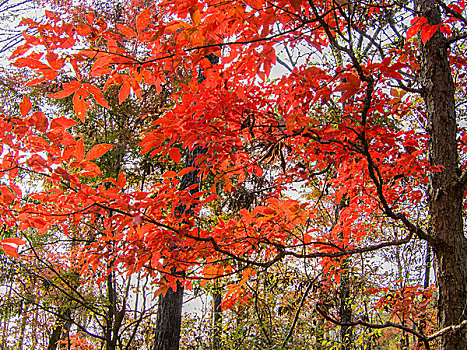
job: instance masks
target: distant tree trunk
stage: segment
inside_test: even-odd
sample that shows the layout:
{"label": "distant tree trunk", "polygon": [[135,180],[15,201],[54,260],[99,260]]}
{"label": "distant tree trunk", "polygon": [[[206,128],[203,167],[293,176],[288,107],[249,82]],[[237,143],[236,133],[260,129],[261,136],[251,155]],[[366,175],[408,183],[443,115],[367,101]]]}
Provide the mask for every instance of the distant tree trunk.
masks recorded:
{"label": "distant tree trunk", "polygon": [[28,316],[28,304],[26,303],[21,313],[21,318],[20,333],[19,338],[17,344],[17,350],[23,350],[24,339],[26,327]]}
{"label": "distant tree trunk", "polygon": [[[462,207],[465,184],[460,182],[456,135],[457,131],[456,111],[454,94],[455,88],[448,58],[448,44],[443,34],[438,30],[428,42],[421,46],[420,80],[423,90],[423,96],[426,106],[426,115],[430,130],[431,141],[430,156],[433,165],[441,166],[440,171],[431,173],[431,187],[429,195],[429,201],[432,233],[436,241],[432,244],[437,288],[438,292],[438,322],[440,328],[458,324],[466,319],[467,285],[467,245],[463,227]],[[441,23],[441,15],[437,0],[415,0],[415,6],[418,16],[427,18],[430,25],[436,25]],[[456,333],[447,332],[440,337],[439,350],[467,350],[467,344],[466,329]]]}
{"label": "distant tree trunk", "polygon": [[[351,283],[349,269],[349,259],[345,259],[341,267],[345,271],[341,274],[340,281],[339,291],[340,303],[339,314],[341,322],[352,322],[352,310],[349,301],[351,295],[350,284]],[[341,345],[340,350],[350,350],[352,346],[352,326],[341,326],[340,330]]]}
{"label": "distant tree trunk", "polygon": [[65,337],[68,333],[71,327],[71,323],[69,320],[71,316],[71,309],[67,308],[61,311],[55,322],[55,325],[49,339],[47,350],[54,350],[58,349],[58,342]]}
{"label": "distant tree trunk", "polygon": [[213,323],[212,350],[220,350],[220,339],[222,328],[222,296],[220,288],[215,288],[213,295]]}
{"label": "distant tree trunk", "polygon": [[[424,290],[428,288],[430,284],[431,259],[431,248],[429,244],[426,245],[425,262],[424,283],[423,282]],[[423,334],[424,335],[427,324],[427,317],[426,312],[424,312],[420,315],[418,324],[419,332]],[[423,342],[419,339],[418,343],[418,347],[423,350]],[[424,294],[422,297],[422,302],[426,302],[427,298]]]}
{"label": "distant tree trunk", "polygon": [[31,330],[31,349],[36,349],[37,341],[37,325],[39,324],[38,319],[39,314],[39,310],[37,307],[35,311],[34,310],[33,322],[33,326]]}

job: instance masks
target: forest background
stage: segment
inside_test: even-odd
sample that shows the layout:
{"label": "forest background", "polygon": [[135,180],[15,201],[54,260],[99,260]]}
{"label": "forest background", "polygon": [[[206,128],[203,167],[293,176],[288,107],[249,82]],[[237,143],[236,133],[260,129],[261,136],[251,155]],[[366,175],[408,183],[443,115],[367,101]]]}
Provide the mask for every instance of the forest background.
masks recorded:
{"label": "forest background", "polygon": [[[165,349],[467,349],[467,253],[464,194],[467,182],[465,118],[467,17],[465,1],[419,0],[408,1],[284,0],[97,1],[93,3],[10,1],[0,3],[4,24],[18,23],[21,27],[4,29],[0,35],[6,59],[1,72],[0,161],[1,261],[0,347],[4,349]],[[202,310],[182,313],[183,303],[193,298],[205,301]]]}

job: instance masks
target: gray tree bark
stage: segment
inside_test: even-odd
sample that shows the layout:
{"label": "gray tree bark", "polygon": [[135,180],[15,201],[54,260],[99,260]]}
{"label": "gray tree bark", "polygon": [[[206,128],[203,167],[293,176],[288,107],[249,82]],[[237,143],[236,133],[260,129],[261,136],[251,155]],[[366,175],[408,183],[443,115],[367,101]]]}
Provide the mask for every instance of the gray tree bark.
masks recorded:
{"label": "gray tree bark", "polygon": [[176,292],[169,288],[165,296],[159,295],[159,301],[154,345],[154,350],[178,350],[179,346],[181,327],[181,322],[183,299],[183,293],[184,289],[180,283],[178,283]]}
{"label": "gray tree bark", "polygon": [[[442,166],[441,171],[432,173],[429,199],[432,233],[435,240],[433,244],[435,274],[438,293],[438,322],[440,328],[458,324],[466,318],[467,286],[467,245],[463,227],[462,208],[464,187],[459,178],[459,164],[456,138],[457,128],[455,98],[455,88],[448,58],[448,42],[439,29],[425,45],[421,45],[420,81],[422,86],[423,96],[426,106],[426,114],[431,138],[430,159],[433,165]],[[436,25],[441,23],[441,13],[436,0],[414,0],[418,16],[427,18],[430,25]],[[447,332],[440,339],[439,350],[467,350],[467,339],[465,330],[456,333]]]}

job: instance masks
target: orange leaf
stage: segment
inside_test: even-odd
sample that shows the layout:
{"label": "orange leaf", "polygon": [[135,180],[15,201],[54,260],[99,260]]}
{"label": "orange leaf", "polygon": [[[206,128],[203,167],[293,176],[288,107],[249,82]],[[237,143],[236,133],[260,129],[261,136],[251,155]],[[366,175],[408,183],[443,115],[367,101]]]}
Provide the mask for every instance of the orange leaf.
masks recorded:
{"label": "orange leaf", "polygon": [[130,79],[130,81],[129,81],[135,95],[140,99],[142,98],[141,89],[138,83],[135,79]]}
{"label": "orange leaf", "polygon": [[27,97],[23,96],[23,101],[19,104],[20,110],[21,113],[24,118],[27,114],[28,114],[31,109],[31,103],[29,99]]}
{"label": "orange leaf", "polygon": [[151,19],[151,13],[150,9],[147,9],[145,10],[139,14],[136,20],[136,28],[138,33],[142,32],[148,25],[150,23]]}
{"label": "orange leaf", "polygon": [[58,70],[63,67],[64,63],[63,62],[58,56],[55,52],[48,51],[44,58],[47,58],[47,63],[48,61],[51,68]]}
{"label": "orange leaf", "polygon": [[2,244],[2,248],[3,248],[6,255],[16,258],[19,258],[19,253],[18,255],[17,249],[7,244]]}
{"label": "orange leaf", "polygon": [[199,10],[197,6],[194,6],[189,9],[192,20],[194,25],[197,26],[200,24],[201,20],[201,15]]}
{"label": "orange leaf", "polygon": [[117,183],[120,188],[124,188],[126,184],[126,180],[125,177],[123,173],[120,173],[117,179]]}
{"label": "orange leaf", "polygon": [[136,37],[136,33],[130,28],[124,25],[118,24],[117,23],[117,27],[120,33],[125,36],[131,38]]}
{"label": "orange leaf", "polygon": [[109,107],[107,100],[103,97],[102,92],[100,89],[92,85],[88,84],[83,84],[83,87],[91,94],[92,94],[96,102],[100,105],[106,108],[110,108]]}
{"label": "orange leaf", "polygon": [[6,238],[1,241],[2,244],[8,244],[23,245],[27,242],[22,239],[18,238]]}
{"label": "orange leaf", "polygon": [[109,150],[115,146],[108,144],[100,144],[91,148],[91,149],[87,154],[85,160],[86,161],[94,160],[99,158]]}
{"label": "orange leaf", "polygon": [[79,88],[76,92],[73,97],[73,104],[74,110],[78,118],[83,122],[85,121],[86,117],[87,110],[89,107],[89,103],[86,99],[89,95],[85,88]]}
{"label": "orange leaf", "polygon": [[187,167],[183,169],[178,173],[178,176],[181,177],[186,174],[197,169],[196,167]]}
{"label": "orange leaf", "polygon": [[83,140],[81,139],[79,139],[76,144],[74,150],[75,148],[74,156],[77,162],[81,162],[84,158],[85,149]]}
{"label": "orange leaf", "polygon": [[119,104],[121,104],[128,96],[130,92],[130,85],[128,82],[124,82],[126,83],[123,83],[119,91]]}
{"label": "orange leaf", "polygon": [[84,161],[80,164],[81,166],[85,172],[80,173],[81,176],[90,177],[98,176],[102,176],[101,170],[98,165],[90,161]]}
{"label": "orange leaf", "polygon": [[65,90],[56,93],[50,94],[49,93],[49,97],[57,99],[61,99],[69,96],[72,94],[81,87],[81,82],[79,81],[71,81],[73,82],[65,83],[63,85],[63,89]]}
{"label": "orange leaf", "polygon": [[92,32],[91,28],[87,25],[83,24],[79,24],[76,29],[76,33],[81,36],[88,36]]}
{"label": "orange leaf", "polygon": [[178,163],[180,160],[181,156],[180,151],[176,148],[171,148],[169,152],[170,156],[174,162]]}
{"label": "orange leaf", "polygon": [[76,125],[78,123],[74,121],[75,120],[64,118],[66,117],[60,117],[52,120],[51,123],[50,129],[67,129]]}

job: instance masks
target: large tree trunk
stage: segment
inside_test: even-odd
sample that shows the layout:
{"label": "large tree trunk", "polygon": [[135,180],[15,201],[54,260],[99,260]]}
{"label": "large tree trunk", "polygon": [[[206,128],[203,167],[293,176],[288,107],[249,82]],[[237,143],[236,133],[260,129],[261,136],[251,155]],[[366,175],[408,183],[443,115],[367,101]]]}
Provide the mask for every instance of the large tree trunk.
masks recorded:
{"label": "large tree trunk", "polygon": [[[159,299],[156,326],[154,346],[153,350],[178,350],[180,337],[182,316],[183,296],[184,289],[181,283],[177,283],[177,290],[173,291],[171,287],[164,296],[160,295]],[[187,188],[191,185],[199,183],[198,169],[183,176],[180,186],[182,190]],[[205,152],[201,147],[197,147],[187,157],[185,167],[192,167],[197,156]],[[177,209],[182,213],[191,211],[185,206],[181,206]],[[190,192],[197,192],[196,188]]]}
{"label": "large tree trunk", "polygon": [[[458,324],[466,318],[467,286],[467,249],[463,228],[462,208],[463,194],[463,187],[459,182],[458,155],[456,137],[457,129],[455,101],[454,97],[455,89],[447,54],[448,45],[444,36],[439,30],[427,43],[421,47],[421,81],[426,107],[431,139],[430,157],[433,165],[442,166],[441,171],[431,173],[431,186],[429,200],[432,232],[436,242],[432,244],[434,255],[436,282],[438,291],[438,323],[441,328]],[[436,0],[415,0],[415,7],[419,15],[428,19],[430,25],[435,25],[441,23],[441,15]],[[466,331],[455,333],[445,333],[440,339],[440,350],[467,350],[467,342]]]}
{"label": "large tree trunk", "polygon": [[181,320],[183,300],[183,293],[184,289],[179,282],[175,292],[171,289],[168,290],[165,296],[160,295],[159,300],[154,347],[154,350],[179,350],[179,345],[181,326]]}
{"label": "large tree trunk", "polygon": [[[165,296],[160,296],[159,301],[154,346],[153,350],[178,350],[180,337],[183,299],[183,286],[178,282],[176,292],[169,288]],[[188,173],[183,176],[180,185],[180,189],[185,189],[194,184],[199,184],[200,180],[198,175],[199,171],[195,170]],[[193,151],[188,154],[184,167],[191,167],[196,166],[195,161],[198,156],[206,152],[204,148],[200,147],[196,147]],[[209,54],[205,57],[213,64],[217,64],[220,58],[213,54]],[[177,208],[180,212],[191,211],[186,206],[182,206]],[[198,80],[200,83],[206,79],[200,70]],[[189,192],[194,193],[199,192],[196,187]]]}

